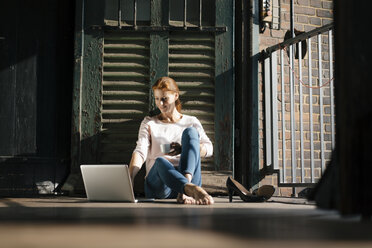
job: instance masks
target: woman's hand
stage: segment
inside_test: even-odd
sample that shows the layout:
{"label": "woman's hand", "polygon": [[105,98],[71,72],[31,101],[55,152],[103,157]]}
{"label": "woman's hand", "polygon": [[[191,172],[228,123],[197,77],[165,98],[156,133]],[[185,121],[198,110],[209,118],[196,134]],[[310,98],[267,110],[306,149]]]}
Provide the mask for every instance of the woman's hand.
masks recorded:
{"label": "woman's hand", "polygon": [[144,162],[141,156],[137,152],[133,152],[131,160],[129,166],[129,171],[132,184],[133,186],[134,182],[134,179],[140,169],[141,169],[142,165]]}
{"label": "woman's hand", "polygon": [[173,156],[175,156],[181,153],[182,149],[182,147],[179,143],[175,142],[172,142],[170,145],[170,152],[166,154],[168,155]]}

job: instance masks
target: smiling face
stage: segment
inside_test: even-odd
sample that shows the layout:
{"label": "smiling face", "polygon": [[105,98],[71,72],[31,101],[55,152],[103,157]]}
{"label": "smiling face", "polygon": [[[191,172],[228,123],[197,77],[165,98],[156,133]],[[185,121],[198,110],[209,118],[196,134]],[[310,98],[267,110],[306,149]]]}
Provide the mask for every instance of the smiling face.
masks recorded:
{"label": "smiling face", "polygon": [[156,105],[163,114],[172,114],[175,109],[176,109],[176,105],[175,103],[179,96],[178,93],[176,93],[172,91],[164,91],[159,89],[155,89],[154,92],[155,103]]}

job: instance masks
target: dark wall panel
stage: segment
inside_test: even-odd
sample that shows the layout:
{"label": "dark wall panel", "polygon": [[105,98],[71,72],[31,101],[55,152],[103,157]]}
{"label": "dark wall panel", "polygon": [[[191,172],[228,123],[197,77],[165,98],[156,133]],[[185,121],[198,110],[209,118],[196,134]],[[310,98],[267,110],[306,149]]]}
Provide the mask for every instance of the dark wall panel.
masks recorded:
{"label": "dark wall panel", "polygon": [[16,6],[15,2],[8,3],[8,7],[5,11],[5,1],[1,1],[0,4],[0,138],[0,155],[10,155],[14,154],[14,136],[15,130],[14,126],[15,116],[14,102],[15,94],[15,65],[14,67],[15,59],[14,54],[16,54],[16,42],[9,42],[16,40],[16,30],[15,32],[16,23],[13,18],[16,17],[15,5]]}
{"label": "dark wall panel", "polygon": [[18,0],[14,1],[0,1],[0,37],[5,37],[0,42],[0,186],[0,194],[17,194],[48,193],[62,181],[69,169],[71,127],[71,114],[73,67],[74,1],[70,0],[39,0],[35,1]]}

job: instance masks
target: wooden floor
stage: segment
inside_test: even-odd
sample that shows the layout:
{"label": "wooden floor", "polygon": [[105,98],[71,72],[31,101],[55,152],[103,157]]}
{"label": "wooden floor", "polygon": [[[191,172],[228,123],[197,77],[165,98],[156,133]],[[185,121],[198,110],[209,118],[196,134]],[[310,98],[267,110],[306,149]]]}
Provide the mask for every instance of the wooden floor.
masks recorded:
{"label": "wooden floor", "polygon": [[372,221],[361,221],[359,216],[341,217],[334,211],[326,211],[317,209],[313,204],[301,199],[294,200],[290,198],[272,198],[269,202],[261,203],[246,203],[235,197],[231,204],[226,197],[215,197],[215,204],[211,206],[188,206],[176,204],[174,200],[157,200],[153,202],[131,203],[117,203],[89,202],[84,198],[60,197],[46,197],[42,198],[6,198],[0,199],[0,231],[1,247],[13,248],[17,247],[87,247],[91,248],[100,247],[226,247],[333,247],[341,248],[346,247],[372,247]]}

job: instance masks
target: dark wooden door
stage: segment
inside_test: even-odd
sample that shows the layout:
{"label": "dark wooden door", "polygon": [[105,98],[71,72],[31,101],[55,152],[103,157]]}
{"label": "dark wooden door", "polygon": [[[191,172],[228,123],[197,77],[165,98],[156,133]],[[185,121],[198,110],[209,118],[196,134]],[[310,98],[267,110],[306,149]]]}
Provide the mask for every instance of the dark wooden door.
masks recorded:
{"label": "dark wooden door", "polygon": [[71,104],[73,63],[73,34],[74,12],[73,1],[43,0],[33,1],[18,0],[14,1],[1,1],[0,7],[0,60],[0,195],[25,195],[43,193],[51,193],[63,179],[69,168],[70,144]]}

